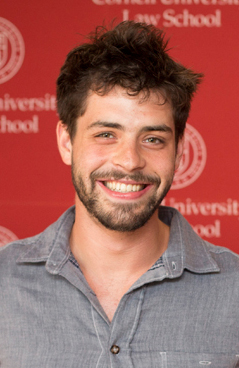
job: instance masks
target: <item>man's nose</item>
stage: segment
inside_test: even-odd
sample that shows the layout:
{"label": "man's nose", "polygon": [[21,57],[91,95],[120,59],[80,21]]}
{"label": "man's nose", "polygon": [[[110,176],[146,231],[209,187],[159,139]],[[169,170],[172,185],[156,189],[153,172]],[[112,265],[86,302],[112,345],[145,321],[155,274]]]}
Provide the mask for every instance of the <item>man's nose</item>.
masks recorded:
{"label": "man's nose", "polygon": [[113,164],[118,167],[120,167],[126,171],[130,172],[133,171],[143,169],[145,166],[146,162],[141,151],[136,142],[129,141],[125,141],[118,145],[115,152],[114,153],[112,159]]}

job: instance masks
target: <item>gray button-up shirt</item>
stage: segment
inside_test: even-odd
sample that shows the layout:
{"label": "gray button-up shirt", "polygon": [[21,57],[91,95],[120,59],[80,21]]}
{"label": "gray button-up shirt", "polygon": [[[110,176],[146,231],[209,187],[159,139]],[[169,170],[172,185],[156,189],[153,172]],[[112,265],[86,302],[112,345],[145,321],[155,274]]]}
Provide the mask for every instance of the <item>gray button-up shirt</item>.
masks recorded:
{"label": "gray button-up shirt", "polygon": [[7,368],[192,368],[208,366],[212,368],[232,368],[239,367],[239,257],[226,248],[213,246],[198,237],[184,218],[173,208],[160,207],[159,218],[171,226],[169,245],[162,258],[164,262],[159,261],[138,279],[135,283],[121,299],[113,319],[110,323],[96,296],[88,285],[80,269],[76,267],[70,259],[69,236],[74,220],[74,208],[70,208],[57,222],[35,237],[15,242],[0,249],[0,368]]}

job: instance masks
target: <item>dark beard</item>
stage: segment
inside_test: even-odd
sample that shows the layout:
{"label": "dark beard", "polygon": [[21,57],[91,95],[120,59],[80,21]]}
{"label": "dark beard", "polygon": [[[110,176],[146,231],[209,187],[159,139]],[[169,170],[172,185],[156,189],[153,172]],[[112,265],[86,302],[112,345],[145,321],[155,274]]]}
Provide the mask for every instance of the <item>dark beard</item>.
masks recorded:
{"label": "dark beard", "polygon": [[[115,180],[123,179],[130,180],[137,182],[148,182],[155,185],[156,189],[158,188],[161,183],[160,177],[143,176],[140,172],[126,176],[119,172],[99,172],[95,171],[90,175],[91,187],[89,194],[80,174],[76,175],[74,165],[72,163],[72,181],[79,199],[83,204],[91,216],[97,219],[102,225],[108,229],[121,232],[129,232],[134,231],[145,225],[158,208],[164,197],[165,197],[171,186],[173,178],[167,184],[163,191],[162,195],[158,199],[156,193],[151,196],[145,208],[140,211],[136,211],[141,207],[141,203],[129,203],[110,205],[116,207],[109,210],[103,211],[104,204],[101,203],[94,192],[95,186],[95,179],[100,177],[109,178],[114,177]],[[105,199],[106,203],[109,200]]]}

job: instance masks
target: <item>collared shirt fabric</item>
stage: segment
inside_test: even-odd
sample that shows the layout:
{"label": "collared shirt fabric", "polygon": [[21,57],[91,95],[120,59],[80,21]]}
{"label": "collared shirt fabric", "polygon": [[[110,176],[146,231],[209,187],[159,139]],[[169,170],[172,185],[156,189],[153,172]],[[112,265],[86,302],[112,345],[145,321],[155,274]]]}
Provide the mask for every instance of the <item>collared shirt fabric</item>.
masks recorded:
{"label": "collared shirt fabric", "polygon": [[214,246],[198,237],[184,218],[174,208],[160,207],[159,218],[170,226],[170,236],[168,248],[160,259],[143,275],[134,284],[122,298],[111,323],[108,319],[96,296],[87,283],[81,270],[73,263],[69,243],[69,237],[74,220],[74,206],[63,214],[58,221],[37,236],[12,243],[0,249],[0,368],[7,368],[197,368],[208,366],[212,368],[239,368],[239,256],[226,248]]}

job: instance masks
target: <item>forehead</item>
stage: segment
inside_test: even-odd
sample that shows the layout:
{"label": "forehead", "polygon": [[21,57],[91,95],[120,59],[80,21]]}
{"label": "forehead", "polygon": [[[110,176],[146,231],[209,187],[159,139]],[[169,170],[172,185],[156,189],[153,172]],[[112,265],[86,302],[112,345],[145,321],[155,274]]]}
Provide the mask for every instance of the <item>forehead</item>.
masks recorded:
{"label": "forehead", "polygon": [[133,101],[139,104],[149,104],[162,105],[168,102],[167,99],[166,95],[163,91],[155,90],[143,90],[138,93],[135,94],[129,90],[129,91],[119,86],[115,86],[105,93],[90,91],[86,100],[86,104],[88,107],[89,102],[94,100],[98,100],[98,99],[102,101],[105,100],[116,99],[120,100],[121,99],[126,99],[130,101]]}
{"label": "forehead", "polygon": [[173,118],[173,110],[170,103],[160,91],[150,91],[150,94],[143,91],[136,95],[131,95],[124,89],[120,87],[115,87],[109,92],[103,95],[93,92],[90,93],[87,99],[85,113],[81,116],[87,119],[94,119],[98,116],[99,119],[104,118],[104,119],[129,120],[133,123],[133,121],[144,121],[151,120],[152,122],[159,119],[172,120]]}

